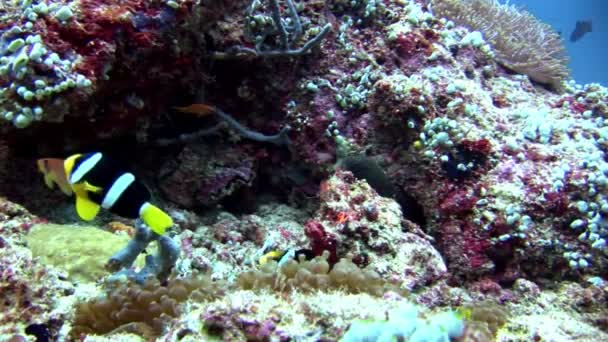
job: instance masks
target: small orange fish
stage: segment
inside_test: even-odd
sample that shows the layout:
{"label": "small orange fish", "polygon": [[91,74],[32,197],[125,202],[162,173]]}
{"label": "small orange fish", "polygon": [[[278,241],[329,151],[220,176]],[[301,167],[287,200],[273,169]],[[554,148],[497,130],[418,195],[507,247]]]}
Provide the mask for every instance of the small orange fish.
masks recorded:
{"label": "small orange fish", "polygon": [[191,104],[191,105],[184,107],[173,107],[174,109],[179,111],[183,113],[194,114],[200,117],[208,116],[208,115],[212,114],[217,110],[213,106],[205,104]]}
{"label": "small orange fish", "polygon": [[66,173],[64,167],[64,160],[55,158],[45,158],[39,159],[37,161],[38,170],[43,173],[45,182],[47,186],[51,189],[53,189],[55,184],[57,184],[63,193],[69,196],[73,195],[72,194],[72,188],[68,181]]}
{"label": "small orange fish", "polygon": [[340,224],[342,224],[346,223],[349,219],[349,215],[345,212],[339,212],[337,215],[336,221]]}

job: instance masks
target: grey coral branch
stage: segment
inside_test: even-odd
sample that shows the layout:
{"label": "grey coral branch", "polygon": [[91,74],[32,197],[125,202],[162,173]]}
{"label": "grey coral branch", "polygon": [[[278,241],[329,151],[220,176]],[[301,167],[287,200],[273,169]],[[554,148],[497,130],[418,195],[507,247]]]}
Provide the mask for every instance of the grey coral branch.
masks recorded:
{"label": "grey coral branch", "polygon": [[224,112],[217,108],[214,107],[215,113],[219,117],[231,127],[237,131],[240,135],[246,138],[262,142],[266,142],[278,145],[288,145],[289,141],[288,133],[290,130],[289,126],[284,127],[278,134],[274,135],[265,135],[259,132],[253,131],[242,125],[228,114]]}
{"label": "grey coral branch", "polygon": [[[141,220],[136,220],[136,234],[125,247],[113,255],[106,264],[106,269],[115,273],[110,277],[110,281],[125,277],[138,283],[143,284],[148,280],[155,277],[162,281],[166,280],[175,264],[179,255],[180,249],[179,245],[169,237],[165,235],[160,236],[149,229]],[[156,255],[147,255],[145,261],[145,266],[137,273],[133,268],[133,264],[138,256],[142,253],[149,244],[154,241],[158,241],[158,249]]]}
{"label": "grey coral branch", "polygon": [[297,13],[297,10],[293,2],[294,1],[288,0],[287,2],[287,6],[289,13],[290,16],[293,22],[293,28],[290,29],[293,31],[293,39],[291,39],[295,42],[299,41],[302,35],[302,28],[299,16]]}
{"label": "grey coral branch", "polygon": [[217,115],[222,122],[208,129],[201,130],[193,133],[183,134],[173,139],[160,139],[155,141],[155,146],[167,146],[180,143],[186,143],[194,141],[202,137],[215,133],[225,124],[232,128],[241,136],[245,138],[261,142],[271,143],[277,145],[288,145],[290,142],[288,135],[290,128],[289,126],[284,127],[278,134],[272,135],[266,135],[262,133],[254,131],[241,124],[228,114],[216,107],[213,107],[213,113]]}
{"label": "grey coral branch", "polygon": [[173,145],[179,143],[187,143],[195,141],[203,137],[212,135],[219,131],[222,127],[224,123],[219,123],[214,126],[210,128],[201,130],[191,133],[186,133],[182,134],[175,138],[159,139],[154,142],[154,146],[168,146]]}
{"label": "grey coral branch", "polygon": [[331,30],[331,24],[326,24],[317,35],[308,41],[301,47],[297,49],[275,50],[261,50],[238,46],[232,48],[227,52],[216,52],[211,56],[215,59],[222,59],[239,58],[245,56],[263,57],[268,58],[289,56],[294,57],[303,55],[315,46],[318,45]]}
{"label": "grey coral branch", "polygon": [[[279,5],[277,0],[270,0],[269,3],[271,14],[274,24],[278,31],[280,38],[280,44],[282,49],[289,49],[288,33],[282,21],[280,13]],[[287,0],[288,3],[292,1]]]}
{"label": "grey coral branch", "polygon": [[[327,24],[322,27],[317,35],[308,41],[301,48],[292,48],[301,38],[303,34],[301,22],[295,6],[292,0],[285,0],[287,6],[287,10],[291,24],[287,26],[281,16],[278,0],[269,0],[270,18],[272,21],[272,28],[261,28],[257,36],[252,32],[251,23],[256,23],[253,15],[259,4],[258,0],[253,0],[247,10],[247,17],[250,18],[245,31],[247,38],[253,41],[255,48],[251,48],[243,46],[236,46],[231,48],[226,52],[214,52],[211,58],[218,59],[238,58],[248,56],[269,58],[287,56],[299,56],[306,53],[315,46],[320,44],[325,37],[331,30],[331,25]],[[274,33],[279,34],[279,46],[275,48],[264,48],[264,43],[267,37]]]}

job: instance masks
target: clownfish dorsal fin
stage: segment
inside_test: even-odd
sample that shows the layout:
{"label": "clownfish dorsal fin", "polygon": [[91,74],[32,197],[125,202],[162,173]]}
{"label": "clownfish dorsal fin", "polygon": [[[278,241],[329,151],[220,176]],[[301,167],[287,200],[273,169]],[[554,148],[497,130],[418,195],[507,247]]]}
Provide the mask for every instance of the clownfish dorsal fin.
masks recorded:
{"label": "clownfish dorsal fin", "polygon": [[64,160],[64,170],[67,178],[69,179],[73,171],[75,163],[77,158],[81,156],[83,154],[74,154]]}

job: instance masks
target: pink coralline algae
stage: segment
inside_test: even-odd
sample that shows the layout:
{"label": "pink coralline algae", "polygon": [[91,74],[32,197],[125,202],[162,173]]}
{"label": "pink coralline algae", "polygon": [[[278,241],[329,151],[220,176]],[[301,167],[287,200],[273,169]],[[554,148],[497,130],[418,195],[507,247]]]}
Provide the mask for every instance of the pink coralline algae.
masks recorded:
{"label": "pink coralline algae", "polygon": [[321,255],[322,251],[327,251],[330,253],[329,262],[337,262],[336,247],[336,240],[333,234],[328,233],[325,229],[322,224],[314,220],[310,220],[305,223],[305,231],[306,235],[310,240],[311,248],[316,255]]}
{"label": "pink coralline algae", "polygon": [[[189,49],[177,51],[170,47],[185,38],[179,27],[190,16],[191,1],[181,1],[175,9],[159,1],[128,0],[119,2],[102,0],[84,0],[75,2],[55,1],[28,1],[16,6],[3,8],[3,25],[0,29],[3,46],[15,40],[14,51],[3,51],[13,67],[0,79],[0,87],[8,89],[2,109],[12,114],[6,118],[18,127],[25,127],[36,121],[49,122],[69,122],[84,129],[95,121],[96,130],[88,129],[89,135],[78,136],[81,140],[125,134],[136,127],[136,120],[141,124],[152,106],[169,106],[165,103],[172,96],[160,96],[158,83],[171,83],[178,87],[187,88],[186,83],[198,76],[188,76],[185,72],[201,68]],[[140,76],[133,79],[131,72],[135,72]]]}
{"label": "pink coralline algae", "polygon": [[[203,324],[206,330],[213,336],[219,336],[226,340],[231,339],[245,339],[249,341],[270,341],[271,339],[281,341],[289,341],[288,336],[283,336],[282,332],[276,327],[281,320],[279,316],[273,317],[269,317],[263,320],[254,319],[248,317],[252,314],[246,310],[210,310],[204,313]],[[255,314],[256,309],[254,305],[247,308]]]}
{"label": "pink coralline algae", "polygon": [[[38,220],[23,208],[2,198],[0,202],[0,307],[2,313],[0,317],[0,335],[4,336],[23,333],[23,329],[30,324],[38,323],[45,324],[54,321],[62,321],[66,319],[65,312],[57,311],[53,312],[58,298],[72,294],[73,288],[69,283],[62,281],[63,275],[56,270],[48,268],[37,259],[33,259],[30,251],[24,245],[23,238],[31,225]],[[58,331],[51,331],[52,336],[57,335]]]}
{"label": "pink coralline algae", "polygon": [[251,186],[256,176],[254,160],[242,150],[232,147],[207,148],[202,146],[186,147],[174,160],[166,163],[161,172],[160,188],[170,200],[186,208],[193,208],[213,205],[236,192]]}
{"label": "pink coralline algae", "polygon": [[397,203],[392,199],[380,197],[365,181],[356,179],[349,171],[338,171],[322,183],[320,196],[321,202],[316,217],[305,224],[305,233],[315,254],[323,249],[329,251],[331,257],[353,256],[353,261],[360,263],[360,266],[368,266],[404,287],[410,289],[423,284],[429,284],[444,277],[447,270],[440,255],[424,237],[417,235],[420,231],[417,225],[404,219]]}

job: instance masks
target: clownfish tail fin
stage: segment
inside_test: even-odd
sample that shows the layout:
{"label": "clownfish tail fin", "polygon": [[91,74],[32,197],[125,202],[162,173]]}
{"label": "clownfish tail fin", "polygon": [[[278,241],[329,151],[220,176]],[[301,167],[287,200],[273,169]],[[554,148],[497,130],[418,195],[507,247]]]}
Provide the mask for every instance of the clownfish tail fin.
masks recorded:
{"label": "clownfish tail fin", "polygon": [[148,202],[146,202],[141,206],[140,211],[140,217],[143,221],[151,230],[160,235],[163,235],[167,229],[174,225],[171,217],[166,213],[159,208],[155,206]]}

